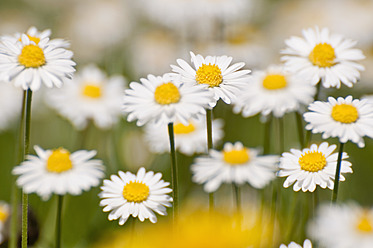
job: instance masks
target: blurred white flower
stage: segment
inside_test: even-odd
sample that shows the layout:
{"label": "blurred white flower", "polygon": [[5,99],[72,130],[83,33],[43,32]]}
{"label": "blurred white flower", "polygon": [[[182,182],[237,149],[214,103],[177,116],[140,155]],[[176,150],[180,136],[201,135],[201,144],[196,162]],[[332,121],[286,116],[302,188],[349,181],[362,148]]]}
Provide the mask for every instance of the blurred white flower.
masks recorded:
{"label": "blurred white flower", "polygon": [[8,219],[10,215],[10,208],[9,204],[3,201],[0,201],[0,245],[4,240],[3,234],[4,230],[5,224]]}
{"label": "blurred white flower", "polygon": [[0,82],[0,131],[9,128],[13,124],[14,124],[17,119],[20,119],[21,115],[22,103],[22,90],[18,88],[11,84],[3,82]]}
{"label": "blurred white flower", "polygon": [[350,203],[349,204],[337,205],[324,204],[319,207],[315,219],[308,225],[308,233],[320,246],[327,248],[357,248],[355,247],[364,248],[369,248],[373,247],[373,208],[364,208],[356,204]]}
{"label": "blurred white flower", "polygon": [[279,248],[312,248],[312,244],[310,240],[306,239],[303,244],[303,247],[300,245],[294,242],[292,242],[287,246],[283,244],[281,244]]}
{"label": "blurred white flower", "polygon": [[71,82],[67,82],[61,89],[51,91],[46,94],[47,102],[50,106],[58,111],[60,115],[70,120],[77,129],[84,129],[89,121],[92,120],[96,126],[102,129],[106,129],[110,128],[117,123],[121,116],[121,108],[125,81],[123,77],[119,76],[107,77],[104,72],[94,65],[91,64],[82,68],[83,69],[76,74]]}
{"label": "blurred white flower", "polygon": [[258,150],[244,147],[241,142],[236,142],[235,144],[229,143],[224,144],[224,148],[222,152],[211,149],[208,156],[197,157],[191,167],[193,174],[192,180],[199,184],[204,184],[204,190],[207,192],[213,192],[217,190],[222,183],[234,183],[240,185],[247,183],[256,188],[264,188],[269,182],[275,178],[275,171],[279,160],[279,156],[273,155],[266,155],[260,156]]}
{"label": "blurred white flower", "polygon": [[307,105],[313,101],[313,97],[317,89],[309,83],[307,80],[287,71],[286,72],[282,66],[271,66],[265,71],[254,71],[247,90],[246,90],[239,94],[234,104],[233,112],[237,113],[242,112],[243,117],[249,117],[260,113],[265,116],[266,116],[272,113],[275,117],[282,117],[285,113],[299,111],[301,106]]}
{"label": "blurred white flower", "polygon": [[[188,155],[192,155],[195,153],[207,153],[207,134],[206,119],[202,117],[198,119],[190,120],[188,126],[181,123],[174,123],[175,145],[176,150],[184,154]],[[145,137],[151,150],[151,151],[159,153],[168,152],[170,149],[168,130],[166,126],[161,126],[153,124],[145,125]],[[216,144],[222,139],[224,134],[223,129],[223,120],[217,119],[212,122],[213,129],[212,127],[213,134],[212,132],[213,143]]]}

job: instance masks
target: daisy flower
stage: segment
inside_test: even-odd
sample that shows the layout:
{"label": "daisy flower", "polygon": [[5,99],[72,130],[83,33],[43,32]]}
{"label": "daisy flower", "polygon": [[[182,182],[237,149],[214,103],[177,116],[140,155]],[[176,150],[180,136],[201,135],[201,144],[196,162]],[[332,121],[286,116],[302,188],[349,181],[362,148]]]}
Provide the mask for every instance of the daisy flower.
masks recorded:
{"label": "daisy flower", "polygon": [[220,98],[227,104],[231,104],[236,99],[236,95],[240,93],[242,90],[246,90],[248,86],[249,76],[250,70],[239,70],[245,66],[243,62],[232,64],[234,65],[229,66],[233,58],[226,56],[208,56],[204,59],[200,54],[196,55],[192,52],[190,52],[191,56],[191,61],[195,67],[193,68],[185,61],[181,59],[176,60],[179,66],[171,65],[173,71],[181,75],[181,81],[188,84],[197,85],[201,84],[208,86],[209,90],[213,92],[214,96],[214,101],[210,102],[210,106],[213,107]]}
{"label": "daisy flower", "polygon": [[336,99],[332,97],[328,97],[328,101],[326,102],[317,101],[309,105],[308,109],[311,111],[304,114],[304,120],[309,123],[304,127],[308,130],[312,130],[313,133],[322,133],[322,138],[326,139],[330,137],[338,137],[341,143],[345,143],[350,140],[355,143],[361,148],[365,146],[363,136],[367,136],[373,139],[373,105],[366,99],[361,100],[352,98],[352,96],[348,96],[345,98],[339,97]]}
{"label": "daisy flower", "polygon": [[110,212],[108,217],[109,221],[119,219],[119,225],[123,225],[131,214],[134,218],[138,217],[141,222],[148,218],[153,223],[157,223],[157,218],[154,212],[155,212],[161,215],[167,215],[166,207],[171,207],[172,198],[166,194],[172,192],[172,189],[168,188],[169,183],[161,180],[162,174],[157,172],[155,175],[153,171],[146,172],[142,166],[135,175],[130,172],[125,173],[121,171],[118,172],[119,176],[115,175],[110,176],[111,180],[104,180],[103,186],[101,187],[102,191],[99,195],[102,199],[99,205],[104,207],[103,212]]}
{"label": "daisy flower", "polygon": [[51,92],[47,96],[47,101],[50,106],[58,111],[63,116],[70,120],[77,129],[84,129],[89,121],[92,120],[98,128],[106,129],[111,127],[116,123],[117,123],[121,114],[121,109],[124,87],[124,79],[119,76],[108,78],[100,69],[93,65],[88,65],[75,75],[73,80],[71,82],[67,82],[62,88]]}
{"label": "daisy flower", "polygon": [[137,119],[137,125],[141,126],[147,123],[165,124],[179,122],[188,125],[190,119],[196,117],[201,114],[206,114],[205,108],[206,108],[211,100],[211,93],[203,86],[194,86],[180,83],[175,76],[169,73],[161,76],[148,75],[147,79],[143,78],[140,79],[141,83],[133,82],[130,85],[130,89],[125,90],[124,103],[122,109],[124,113],[128,113],[127,120],[131,122]]}
{"label": "daisy flower", "polygon": [[20,116],[22,105],[22,90],[4,82],[0,82],[0,131],[11,127]]}
{"label": "daisy flower", "polygon": [[15,41],[11,38],[3,37],[2,41],[0,44],[0,75],[4,80],[13,82],[16,87],[21,87],[25,90],[30,89],[34,91],[38,90],[43,82],[49,89],[54,86],[61,87],[64,80],[71,78],[75,69],[74,70],[75,63],[71,59],[73,55],[72,52],[61,47],[56,46],[55,42],[50,42],[48,38],[44,38],[37,43],[36,43],[25,34],[22,34],[21,39]]}
{"label": "daisy flower", "polygon": [[[283,153],[280,159],[278,177],[287,177],[283,185],[286,188],[294,183],[293,190],[298,192],[301,188],[303,192],[309,191],[313,192],[318,184],[323,189],[327,187],[333,191],[334,185],[334,180],[338,157],[338,153],[333,153],[337,146],[335,145],[329,145],[326,141],[317,146],[316,144],[312,144],[310,148],[306,148],[302,150],[292,149],[288,152]],[[350,162],[343,160],[348,158],[347,153],[343,152],[342,156],[341,173],[352,173],[351,164]],[[340,174],[340,181],[344,181],[346,179]]]}
{"label": "daisy flower", "polygon": [[[187,126],[181,123],[174,123],[175,147],[178,151],[184,154],[188,155],[192,155],[195,153],[207,153],[207,133],[206,120],[203,116],[202,118],[190,120]],[[170,148],[168,131],[167,127],[153,124],[145,125],[145,138],[149,145],[151,151],[158,153],[169,152]],[[224,134],[223,129],[223,120],[217,119],[212,122],[213,129],[212,127],[213,134],[212,132],[213,143],[216,144],[222,139]]]}
{"label": "daisy flower", "polygon": [[322,205],[318,210],[315,219],[309,224],[308,229],[309,234],[323,247],[328,248],[352,248],[356,247],[363,248],[369,248],[373,247],[373,208],[362,208],[356,204],[350,203],[349,204],[337,205]]}
{"label": "daisy flower", "polygon": [[364,67],[356,62],[365,58],[361,50],[353,48],[357,42],[349,39],[344,39],[344,37],[338,34],[330,34],[328,29],[324,28],[320,30],[317,26],[314,30],[310,28],[302,31],[304,38],[297,37],[292,37],[284,42],[288,47],[281,54],[287,54],[281,58],[289,70],[299,73],[303,76],[310,78],[313,85],[317,85],[320,81],[325,88],[335,87],[340,88],[342,83],[350,87],[360,79],[360,71],[364,71]]}
{"label": "daisy flower", "polygon": [[[283,244],[280,245],[280,248],[302,248],[302,246],[294,242],[292,242],[287,246]],[[303,244],[303,248],[312,248],[312,244],[310,240],[306,239]]]}
{"label": "daisy flower", "polygon": [[213,192],[217,190],[222,183],[230,183],[241,184],[248,183],[255,188],[262,188],[268,184],[271,180],[275,178],[275,172],[279,157],[275,155],[258,156],[259,150],[244,147],[241,142],[236,142],[235,144],[229,143],[224,144],[224,148],[221,152],[211,149],[209,152],[209,156],[197,157],[194,163],[191,167],[193,174],[192,180],[197,183],[204,184],[204,190],[207,192]]}
{"label": "daisy flower", "polygon": [[100,183],[100,179],[104,176],[104,167],[101,160],[91,159],[96,155],[96,151],[92,151],[80,150],[70,154],[70,152],[63,148],[60,148],[52,150],[44,150],[38,146],[34,146],[34,149],[37,155],[28,155],[26,160],[14,168],[12,173],[19,176],[16,182],[18,186],[22,187],[26,194],[35,193],[39,195],[43,200],[47,200],[52,194],[64,195],[68,193],[73,195],[77,195],[81,194],[83,190],[87,191],[92,187],[96,186]]}
{"label": "daisy flower", "polygon": [[2,234],[3,234],[4,230],[5,224],[7,221],[10,215],[10,205],[3,201],[0,201],[0,245],[4,240],[4,238]]}
{"label": "daisy flower", "polygon": [[236,113],[242,112],[243,117],[249,117],[260,113],[265,116],[271,113],[276,117],[281,117],[286,113],[294,111],[299,111],[302,105],[307,105],[313,101],[313,96],[317,90],[309,82],[295,75],[285,71],[282,66],[271,66],[265,71],[259,71],[253,72],[251,82],[249,86],[250,90],[243,91],[242,94],[238,95],[236,102],[235,100],[233,111]]}
{"label": "daisy flower", "polygon": [[[25,34],[27,35],[30,40],[37,44],[42,40],[46,38],[50,38],[51,34],[51,30],[50,29],[42,30],[44,31],[39,31],[36,27],[32,26],[27,30]],[[53,39],[49,41],[49,44],[57,47],[61,47],[68,48],[70,45],[68,41],[61,39]],[[3,36],[2,39],[6,39],[14,42],[21,41],[22,33],[17,33],[12,36]]]}

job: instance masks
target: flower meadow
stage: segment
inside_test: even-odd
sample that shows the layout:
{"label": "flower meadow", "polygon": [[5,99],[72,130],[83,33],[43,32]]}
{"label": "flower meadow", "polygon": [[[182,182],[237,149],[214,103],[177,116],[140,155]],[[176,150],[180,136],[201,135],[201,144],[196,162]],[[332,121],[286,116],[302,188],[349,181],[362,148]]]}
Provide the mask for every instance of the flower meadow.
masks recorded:
{"label": "flower meadow", "polygon": [[52,0],[3,0],[0,4],[0,199],[0,247],[71,248],[300,248],[373,248],[373,190],[372,183],[373,115],[373,52],[373,0],[298,1],[294,0],[109,0],[56,1]]}

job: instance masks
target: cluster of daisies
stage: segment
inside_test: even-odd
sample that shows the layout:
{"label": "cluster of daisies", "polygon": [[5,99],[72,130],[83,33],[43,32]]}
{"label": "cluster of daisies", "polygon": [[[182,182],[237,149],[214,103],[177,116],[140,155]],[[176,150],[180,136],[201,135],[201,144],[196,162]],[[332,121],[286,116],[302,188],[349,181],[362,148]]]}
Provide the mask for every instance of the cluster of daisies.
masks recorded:
{"label": "cluster of daisies", "polygon": [[[145,137],[151,150],[158,153],[178,151],[187,155],[199,154],[191,165],[192,181],[202,185],[207,193],[215,193],[224,182],[238,187],[247,184],[256,189],[262,189],[277,177],[286,177],[283,184],[285,188],[293,185],[294,191],[313,192],[317,186],[334,190],[340,181],[345,181],[344,173],[353,173],[347,153],[343,152],[343,144],[350,141],[364,148],[364,135],[373,139],[373,104],[366,99],[354,99],[351,95],[319,101],[320,92],[325,88],[346,86],[351,88],[357,82],[364,67],[357,62],[365,57],[359,49],[354,48],[356,42],[331,33],[325,28],[305,29],[302,37],[292,37],[286,41],[287,48],[281,51],[283,64],[269,66],[266,70],[250,72],[242,62],[232,64],[233,58],[226,56],[204,56],[190,52],[191,64],[182,59],[176,59],[177,65],[171,65],[172,72],[161,75],[150,75],[130,84],[128,89],[124,89],[125,79],[120,76],[109,77],[95,65],[88,65],[74,75],[75,66],[68,42],[62,39],[50,39],[50,29],[40,32],[32,26],[26,33],[0,37],[0,76],[1,84],[9,83],[28,92],[36,92],[43,85],[50,88],[45,101],[78,130],[84,130],[90,122],[102,129],[111,129],[124,114],[129,122],[136,121],[137,126],[144,126]],[[62,195],[68,194],[77,195],[99,185],[105,175],[103,162],[95,157],[96,151],[79,150],[72,153],[63,147],[45,150],[39,146],[34,146],[36,155],[27,155],[25,160],[13,169],[13,174],[18,176],[17,183],[26,194],[36,193],[45,201],[53,194]],[[224,143],[222,151],[213,148],[223,140],[223,120],[211,118],[211,114],[220,99],[226,104],[231,104],[234,112],[246,118],[259,114],[268,121],[272,118],[281,118],[288,113],[303,114],[308,132],[323,134],[321,138],[338,137],[340,142],[339,152],[335,152],[337,145],[325,141],[320,144],[301,144],[301,149],[291,149],[281,155],[263,154],[260,148],[245,147],[242,141]],[[156,214],[167,215],[167,208],[177,204],[176,181],[171,184],[162,179],[162,174],[149,171],[142,167],[135,173],[121,171],[102,181],[100,203],[109,220],[119,220],[120,225],[124,225],[130,216],[143,221],[148,218],[153,224],[157,222]],[[355,239],[341,241],[319,232],[320,227],[326,228],[337,221],[339,215],[332,215],[327,208],[321,210],[320,215],[312,225],[311,236],[327,247],[352,247]],[[373,222],[370,210],[357,212],[356,218],[345,217],[345,221],[356,222],[357,237],[362,233],[368,233],[370,238],[364,239],[365,244],[372,245]],[[2,228],[2,220],[8,217],[7,208],[0,204],[0,228]],[[304,240],[303,248],[313,247],[310,240]],[[302,247],[292,241],[287,247]],[[344,234],[336,232],[334,237]],[[346,211],[340,206],[340,212]]]}

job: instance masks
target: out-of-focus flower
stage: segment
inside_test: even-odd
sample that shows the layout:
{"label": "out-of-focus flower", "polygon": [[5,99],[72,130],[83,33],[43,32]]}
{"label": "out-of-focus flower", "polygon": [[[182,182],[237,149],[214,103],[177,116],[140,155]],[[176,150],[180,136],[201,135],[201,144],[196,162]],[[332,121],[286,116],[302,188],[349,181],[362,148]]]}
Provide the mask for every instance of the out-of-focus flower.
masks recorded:
{"label": "out-of-focus flower", "polygon": [[190,119],[206,113],[205,109],[212,98],[211,93],[207,90],[205,86],[195,86],[188,84],[182,84],[172,75],[170,73],[160,76],[148,75],[147,79],[143,78],[140,79],[141,83],[133,82],[130,85],[130,89],[125,90],[123,109],[123,112],[128,114],[127,121],[133,121],[137,119],[137,125],[141,126],[147,123],[153,123],[163,125],[170,123],[180,122],[186,125],[188,125]]}
{"label": "out-of-focus flower", "polygon": [[309,123],[305,126],[307,130],[312,130],[313,133],[322,133],[322,138],[326,139],[330,137],[338,137],[341,143],[345,143],[350,140],[355,143],[361,148],[365,146],[363,138],[365,135],[373,139],[373,105],[366,100],[353,99],[351,95],[345,98],[339,97],[336,99],[332,97],[328,97],[328,101],[326,102],[317,101],[310,104],[308,108],[311,112],[305,112],[304,117],[305,121]]}
{"label": "out-of-focus flower", "polygon": [[[188,155],[192,155],[195,153],[207,153],[207,134],[206,119],[201,117],[200,119],[190,120],[188,126],[181,123],[174,123],[175,144],[176,150],[184,154]],[[167,127],[153,124],[148,124],[150,125],[145,126],[145,138],[148,142],[150,149],[154,152],[161,153],[170,151],[169,137]],[[212,122],[213,129],[212,127],[213,134],[212,132],[213,143],[215,144],[219,142],[223,137],[224,133],[222,129],[223,125],[223,120],[217,119]]]}
{"label": "out-of-focus flower", "polygon": [[82,193],[82,191],[87,191],[92,187],[96,186],[100,183],[100,179],[104,176],[104,167],[101,160],[91,159],[96,155],[96,151],[92,151],[80,150],[70,154],[70,152],[63,148],[60,148],[52,150],[44,150],[38,146],[34,146],[34,149],[37,155],[27,155],[27,159],[18,166],[13,169],[12,173],[19,176],[17,180],[17,185],[23,188],[25,193],[36,193],[44,200],[46,200],[53,194],[63,195],[67,194],[78,195]]}
{"label": "out-of-focus flower", "polygon": [[329,204],[321,205],[318,210],[315,219],[309,224],[308,233],[321,246],[327,248],[352,248],[356,247],[363,248],[368,248],[373,247],[373,208],[362,208],[356,204],[348,203],[350,204],[336,205],[331,205]]}
{"label": "out-of-focus flower", "polygon": [[[198,210],[191,213],[189,209],[189,212],[183,211],[179,214],[180,218],[176,220],[174,228],[170,228],[172,224],[171,221],[161,222],[154,225],[136,228],[141,235],[134,235],[127,230],[119,231],[114,234],[106,234],[100,242],[92,247],[97,248],[119,248],[123,247],[138,248],[228,248],[267,247],[271,246],[268,241],[272,238],[273,232],[272,228],[273,224],[266,218],[259,220],[258,216],[258,212],[252,210],[243,212],[242,216],[230,215],[215,211],[211,212]],[[237,224],[237,218],[243,218],[240,228]]]}
{"label": "out-of-focus flower", "polygon": [[287,246],[283,244],[280,245],[280,248],[312,248],[312,244],[310,240],[306,239],[303,244],[303,247],[300,245],[294,242],[292,242]]}
{"label": "out-of-focus flower", "polygon": [[19,89],[10,84],[4,82],[0,82],[0,130],[3,130],[8,128],[13,124],[16,119],[20,118],[20,116],[22,105],[22,90]]}
{"label": "out-of-focus flower", "polygon": [[123,77],[119,76],[107,77],[104,72],[94,65],[88,65],[75,75],[73,80],[71,82],[67,82],[61,89],[49,92],[46,96],[50,106],[55,109],[63,116],[70,120],[76,128],[81,129],[85,128],[91,119],[97,127],[104,129],[108,129],[118,122],[119,118],[121,115],[121,107],[125,81]]}
{"label": "out-of-focus flower", "polygon": [[5,223],[8,219],[10,214],[10,205],[3,201],[0,201],[0,245],[4,240],[3,234]]}
{"label": "out-of-focus flower", "polygon": [[224,56],[208,56],[204,59],[200,54],[196,55],[192,52],[190,52],[191,56],[191,60],[194,66],[194,69],[185,61],[181,59],[176,59],[179,66],[171,65],[173,71],[181,75],[181,81],[184,83],[194,85],[206,85],[213,94],[215,99],[208,104],[213,108],[216,104],[220,97],[225,103],[230,104],[235,100],[237,96],[242,90],[246,90],[248,86],[249,76],[250,70],[239,70],[245,66],[243,62],[232,64],[234,65],[229,66],[233,59],[232,57]]}
{"label": "out-of-focus flower", "polygon": [[14,38],[2,37],[0,45],[0,75],[4,80],[13,82],[16,87],[21,87],[25,90],[30,89],[34,91],[38,90],[43,82],[49,89],[54,86],[61,87],[65,79],[70,79],[73,75],[75,63],[71,59],[73,55],[72,52],[61,47],[57,47],[46,38],[40,40],[37,44],[25,34],[22,33],[21,40],[14,41]]}
{"label": "out-of-focus flower", "polygon": [[307,105],[313,101],[313,96],[317,90],[309,82],[291,73],[284,71],[283,66],[271,66],[265,71],[255,71],[252,75],[248,89],[242,92],[234,103],[234,112],[239,113],[241,110],[243,117],[249,117],[260,113],[265,116],[272,113],[276,117],[281,117],[286,113],[295,111],[299,111],[302,105]]}
{"label": "out-of-focus flower", "polygon": [[336,34],[330,34],[328,29],[324,28],[320,30],[317,26],[314,31],[312,28],[302,30],[304,38],[294,36],[285,41],[287,48],[281,51],[286,55],[281,58],[285,63],[286,68],[293,72],[310,79],[313,85],[320,83],[326,88],[335,87],[340,88],[341,82],[351,88],[360,78],[360,71],[364,70],[364,67],[356,62],[365,58],[361,50],[354,48],[356,41],[345,39],[342,35]]}
{"label": "out-of-focus flower", "polygon": [[259,150],[244,147],[239,141],[234,144],[228,143],[224,144],[224,148],[221,152],[211,149],[209,152],[209,156],[197,157],[194,163],[191,167],[193,174],[192,180],[197,183],[204,184],[204,190],[208,192],[213,192],[217,190],[222,183],[233,183],[241,185],[248,182],[253,188],[262,188],[268,184],[271,180],[275,178],[275,173],[276,167],[279,160],[279,157],[275,155],[258,156]]}
{"label": "out-of-focus flower", "polygon": [[[67,41],[62,39],[51,39],[50,40],[51,31],[52,30],[48,29],[42,31],[38,31],[37,27],[31,26],[25,33],[31,41],[33,41],[36,45],[42,40],[46,38],[50,39],[48,44],[51,45],[58,47],[68,48],[71,44]],[[15,44],[17,41],[21,41],[22,33],[17,33],[12,36],[3,36],[2,39],[13,41]]]}
{"label": "out-of-focus flower", "polygon": [[148,218],[153,223],[157,223],[157,218],[154,212],[155,212],[161,215],[167,215],[166,207],[171,207],[172,198],[167,194],[173,191],[169,187],[168,189],[169,183],[161,180],[162,174],[157,172],[155,175],[153,171],[146,172],[142,166],[135,175],[130,172],[125,173],[121,171],[118,172],[119,176],[115,175],[111,175],[111,180],[104,180],[104,185],[101,187],[102,191],[99,196],[103,198],[100,202],[104,212],[110,212],[108,217],[109,221],[119,219],[119,225],[123,225],[131,214],[134,218],[138,217],[141,222]]}
{"label": "out-of-focus flower", "polygon": [[[294,183],[293,190],[298,192],[301,188],[303,192],[309,191],[313,192],[318,184],[322,188],[334,189],[334,180],[338,157],[338,153],[331,153],[336,149],[336,145],[330,145],[326,142],[324,142],[319,146],[312,144],[310,148],[306,148],[301,151],[296,149],[291,149],[290,153],[286,152],[281,155],[278,176],[281,177],[287,177],[283,185],[286,188]],[[350,162],[343,160],[348,158],[347,152],[342,154],[341,173],[352,173],[351,164]],[[344,181],[346,179],[340,174],[340,181]]]}

